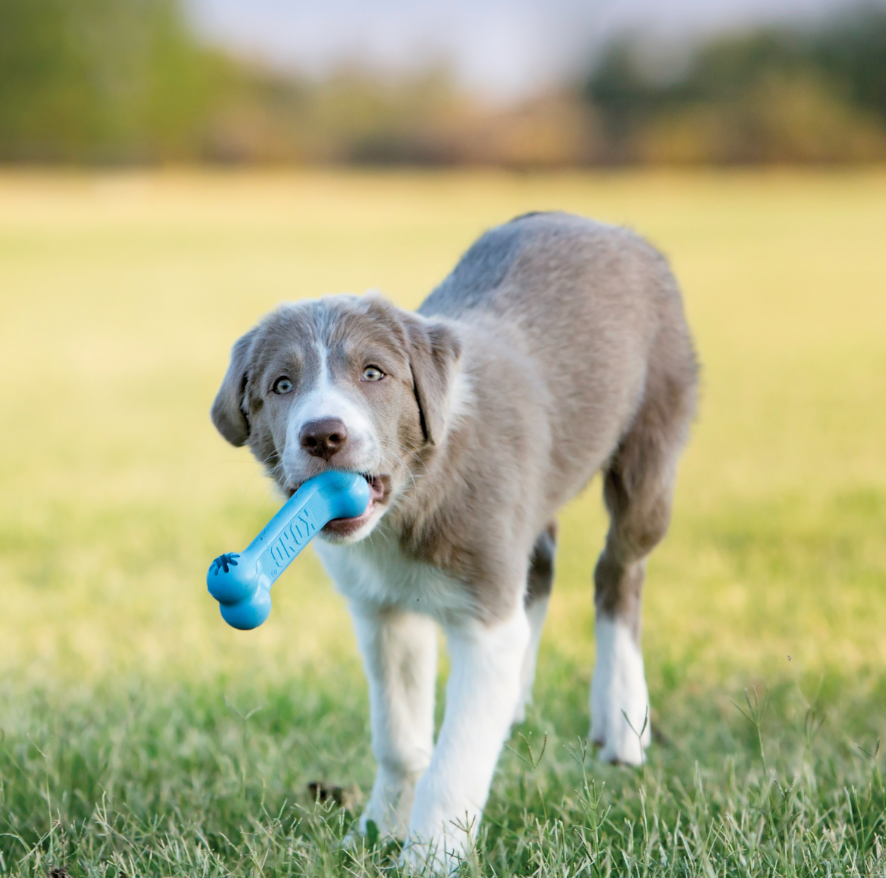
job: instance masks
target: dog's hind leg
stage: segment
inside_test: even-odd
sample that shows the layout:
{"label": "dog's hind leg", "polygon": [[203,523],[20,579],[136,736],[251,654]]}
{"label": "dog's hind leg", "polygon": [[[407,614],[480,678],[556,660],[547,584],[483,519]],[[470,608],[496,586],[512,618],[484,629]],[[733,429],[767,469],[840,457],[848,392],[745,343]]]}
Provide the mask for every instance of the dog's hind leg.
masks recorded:
{"label": "dog's hind leg", "polygon": [[694,409],[694,363],[683,375],[661,377],[647,389],[645,400],[629,433],[623,439],[604,472],[604,498],[611,519],[605,547],[595,568],[596,642],[597,658],[591,687],[591,740],[600,746],[600,759],[611,763],[640,764],[645,759],[643,751],[650,741],[649,702],[641,645],[641,602],[646,557],[664,536],[668,528],[677,463]]}
{"label": "dog's hind leg", "polygon": [[530,641],[524,657],[521,672],[521,694],[513,720],[514,724],[524,722],[526,715],[526,708],[531,702],[536,670],[537,657],[548,609],[549,600],[553,585],[557,530],[557,522],[552,522],[538,537],[534,545],[529,567],[525,604],[531,630]]}
{"label": "dog's hind leg", "polygon": [[413,802],[415,785],[431,761],[433,749],[434,705],[437,652],[437,629],[431,618],[393,609],[381,610],[352,603],[351,611],[369,685],[372,741],[372,749],[377,762],[377,773],[370,797],[358,826],[360,833],[365,835],[369,821],[373,821],[382,835],[401,839],[405,837]]}

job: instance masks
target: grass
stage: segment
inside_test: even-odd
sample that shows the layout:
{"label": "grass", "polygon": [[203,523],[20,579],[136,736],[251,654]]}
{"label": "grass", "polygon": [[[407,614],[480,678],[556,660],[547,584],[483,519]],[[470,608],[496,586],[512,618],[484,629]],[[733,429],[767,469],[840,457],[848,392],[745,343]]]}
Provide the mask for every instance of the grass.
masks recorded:
{"label": "grass", "polygon": [[0,174],[0,876],[252,876],[377,874],[393,865],[397,849],[380,842],[349,852],[339,849],[355,808],[314,801],[306,785],[314,781],[368,790],[371,779],[366,697],[346,613],[310,553],[302,557],[275,591],[274,615],[261,629],[246,635],[224,627],[202,585],[206,565],[220,551],[246,544],[277,504],[252,459],[215,436],[206,414],[234,338],[279,300],[376,286],[405,306],[415,306],[482,229],[527,209],[559,207],[634,226],[668,253],[682,285],[704,368],[701,414],[682,468],[672,532],[650,561],[644,632],[656,741],[641,772],[600,766],[583,743],[593,660],[591,570],[606,526],[596,483],[564,513],[554,599],[543,646],[535,706],[503,755],[469,875],[570,875],[886,875],[886,795],[879,741],[886,738],[886,346],[885,173],[860,172],[513,176],[498,174]]}

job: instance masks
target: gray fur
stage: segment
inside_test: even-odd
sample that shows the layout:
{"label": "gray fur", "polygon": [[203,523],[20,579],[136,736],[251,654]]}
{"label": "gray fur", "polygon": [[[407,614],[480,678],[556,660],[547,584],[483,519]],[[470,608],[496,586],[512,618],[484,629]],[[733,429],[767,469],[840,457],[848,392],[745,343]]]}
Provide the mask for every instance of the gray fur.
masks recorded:
{"label": "gray fur", "polygon": [[[290,306],[268,317],[246,344],[242,340],[212,411],[222,435],[238,444],[246,420],[251,449],[285,488],[278,466],[282,430],[264,415],[261,381],[283,350],[304,371],[312,340],[321,336],[341,351],[343,376],[349,354],[363,343],[383,346],[400,366],[394,377],[407,392],[392,393],[380,407],[377,422],[405,464],[393,477],[396,484],[381,536],[370,534],[368,541],[395,536],[403,553],[439,567],[463,588],[479,616],[488,622],[506,617],[517,601],[525,599],[535,545],[557,513],[601,469],[605,476],[605,499],[613,522],[596,573],[597,605],[604,612],[629,617],[638,632],[642,561],[667,530],[676,462],[694,412],[697,366],[676,283],[663,257],[633,232],[560,213],[526,215],[484,234],[413,316],[377,299],[339,297]],[[470,391],[456,417],[447,417],[447,401],[457,374]],[[244,365],[241,354],[248,350],[253,360]]]}
{"label": "gray fur", "polygon": [[[466,602],[487,623],[507,616],[527,595],[530,566],[537,566],[537,544],[559,510],[601,469],[605,476],[605,500],[613,522],[595,574],[598,609],[629,618],[639,633],[639,596],[643,575],[642,560],[666,532],[676,463],[694,411],[697,366],[676,283],[662,255],[634,233],[563,213],[522,216],[483,235],[413,316],[374,297],[336,297],[284,307],[235,345],[233,361],[213,408],[213,420],[229,442],[246,442],[284,488],[288,485],[278,466],[284,430],[263,409],[267,376],[284,354],[304,373],[314,339],[322,338],[341,354],[341,375],[346,376],[348,357],[366,343],[387,349],[399,390],[380,402],[375,421],[389,443],[395,443],[403,466],[393,473],[392,501],[382,524],[366,540],[381,543],[395,537],[403,554],[437,566],[465,591]],[[448,418],[447,405],[457,374],[471,391],[455,418]],[[553,560],[553,539],[543,547]]]}
{"label": "gray fur", "polygon": [[245,443],[251,432],[247,416],[243,406],[254,332],[250,331],[239,339],[232,348],[230,364],[211,410],[211,418],[218,431],[232,444],[239,447]]}
{"label": "gray fur", "polygon": [[[246,444],[286,493],[328,467],[366,473],[372,495],[364,515],[327,524],[318,553],[351,607],[370,685],[374,750],[380,771],[360,826],[381,820],[387,832],[409,831],[404,857],[428,832],[435,842],[468,807],[479,818],[508,721],[522,719],[534,678],[535,658],[553,583],[558,511],[600,471],[610,527],[594,573],[598,656],[592,689],[592,738],[603,747],[600,758],[640,764],[645,743],[620,723],[648,719],[648,693],[639,642],[645,559],[667,532],[678,459],[694,415],[698,369],[677,286],[664,258],[644,240],[627,230],[560,213],[525,215],[484,234],[414,314],[372,295],[331,297],[281,306],[236,343],[211,416],[222,435],[235,445]],[[449,637],[453,671],[440,742],[433,744],[434,635],[424,616],[441,622]],[[331,423],[335,417],[345,437],[319,455],[305,449],[304,425]],[[509,704],[520,685],[520,702]]]}

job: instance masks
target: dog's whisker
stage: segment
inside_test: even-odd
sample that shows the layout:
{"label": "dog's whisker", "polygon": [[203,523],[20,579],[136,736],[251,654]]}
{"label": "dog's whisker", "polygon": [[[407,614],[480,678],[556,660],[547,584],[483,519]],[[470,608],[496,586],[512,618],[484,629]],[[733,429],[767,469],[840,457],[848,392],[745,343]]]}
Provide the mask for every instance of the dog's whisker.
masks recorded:
{"label": "dog's whisker", "polygon": [[[379,444],[383,450],[395,456],[396,460],[402,464],[406,469],[411,471],[409,465],[394,449],[389,443],[382,439]],[[418,450],[410,449],[404,449],[414,462],[420,466],[423,470],[427,471],[427,465],[422,459]]]}
{"label": "dog's whisker", "polygon": [[417,486],[416,474],[412,470],[406,461],[389,446],[387,444],[380,442],[380,448],[382,455],[383,464],[387,469],[387,462],[392,461],[398,463],[401,467],[414,488]]}

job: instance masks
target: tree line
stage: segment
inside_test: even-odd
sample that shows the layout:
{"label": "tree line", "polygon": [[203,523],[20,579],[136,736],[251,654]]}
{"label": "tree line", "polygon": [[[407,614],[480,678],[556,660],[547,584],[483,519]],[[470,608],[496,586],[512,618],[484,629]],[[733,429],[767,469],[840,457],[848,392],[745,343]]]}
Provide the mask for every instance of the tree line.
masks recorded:
{"label": "tree line", "polygon": [[193,162],[404,164],[493,164],[522,168],[614,164],[715,164],[879,161],[886,158],[886,7],[853,7],[813,25],[759,29],[720,36],[664,55],[661,46],[640,37],[618,39],[597,56],[584,77],[508,109],[491,109],[457,88],[446,68],[400,79],[344,69],[322,81],[281,73],[202,43],[193,33],[177,0],[4,0],[0,5],[0,161],[97,164]]}

